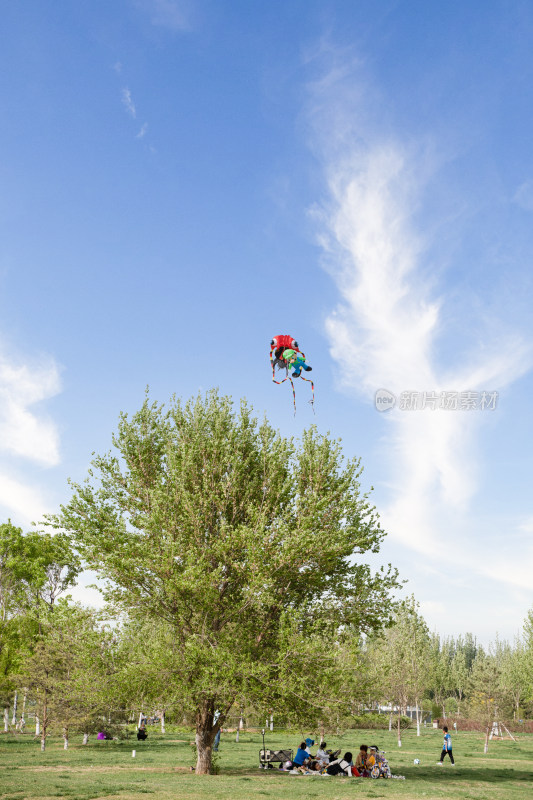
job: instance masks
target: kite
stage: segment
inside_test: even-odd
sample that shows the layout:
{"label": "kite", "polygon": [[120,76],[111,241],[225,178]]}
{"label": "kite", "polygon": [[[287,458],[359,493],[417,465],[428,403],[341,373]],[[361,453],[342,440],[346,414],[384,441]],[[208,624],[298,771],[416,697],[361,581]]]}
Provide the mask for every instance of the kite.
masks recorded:
{"label": "kite", "polygon": [[[272,368],[272,379],[275,384],[280,385],[288,379],[291,383],[293,394],[294,413],[296,414],[296,404],[294,383],[292,379],[300,377],[304,380],[311,383],[312,395],[310,402],[314,410],[314,384],[312,380],[304,377],[301,371],[308,372],[312,370],[310,366],[306,364],[306,358],[304,353],[299,350],[298,342],[289,335],[278,335],[271,340],[270,347],[270,360]],[[280,381],[275,380],[275,374],[276,368],[279,370],[286,369],[286,376]],[[289,369],[295,370],[290,374]]]}

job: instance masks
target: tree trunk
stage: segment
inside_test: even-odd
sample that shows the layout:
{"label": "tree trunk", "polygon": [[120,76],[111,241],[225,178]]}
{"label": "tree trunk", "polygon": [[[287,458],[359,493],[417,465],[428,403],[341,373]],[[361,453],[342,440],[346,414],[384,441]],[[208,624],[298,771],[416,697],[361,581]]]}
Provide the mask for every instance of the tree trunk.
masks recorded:
{"label": "tree trunk", "polygon": [[211,772],[212,751],[213,739],[212,731],[197,731],[195,737],[197,752],[197,761],[195,771],[196,775],[206,774],[210,774]]}
{"label": "tree trunk", "polygon": [[239,720],[236,733],[236,742],[240,741],[239,740],[239,735],[240,731],[244,729],[244,726],[243,709],[241,709],[240,714]]}
{"label": "tree trunk", "polygon": [[165,714],[164,709],[161,713],[161,733],[164,734],[166,733],[165,724]]}
{"label": "tree trunk", "polygon": [[397,727],[398,743],[398,747],[402,747],[401,736],[401,714],[399,714],[398,717]]}
{"label": "tree trunk", "polygon": [[419,709],[418,698],[417,698],[415,702],[415,706],[417,725],[417,734],[418,738],[421,735],[420,730],[420,725],[421,709]]}
{"label": "tree trunk", "polygon": [[4,709],[4,731],[6,734],[9,730],[9,707],[5,706]]}
{"label": "tree trunk", "polygon": [[41,751],[44,752],[46,745],[46,739],[49,723],[48,713],[47,696],[47,691],[45,690],[43,695],[42,716],[41,744]]}
{"label": "tree trunk", "polygon": [[88,745],[89,735],[86,731],[83,735],[83,745]]}
{"label": "tree trunk", "polygon": [[392,702],[390,706],[389,721],[389,732],[393,731],[392,730]]}
{"label": "tree trunk", "polygon": [[18,701],[18,693],[19,692],[15,691],[14,700],[13,712],[12,719],[12,723],[11,721],[12,726],[16,726],[17,703]]}
{"label": "tree trunk", "polygon": [[484,754],[488,754],[488,744],[489,740],[490,732],[492,729],[492,722],[491,725],[486,727],[486,733],[484,747]]}
{"label": "tree trunk", "polygon": [[64,750],[67,750],[68,748],[69,743],[68,732],[68,728],[64,728],[63,731],[64,746]]}
{"label": "tree trunk", "polygon": [[35,720],[35,735],[37,738],[40,734],[40,721],[38,716],[36,713]]}
{"label": "tree trunk", "polygon": [[22,728],[24,727],[25,721],[25,714],[27,697],[26,690],[23,697],[23,703],[22,707],[21,718]]}
{"label": "tree trunk", "polygon": [[213,743],[216,733],[223,721],[220,715],[216,725],[213,724],[214,710],[214,701],[210,699],[206,699],[198,709],[196,715],[196,732],[195,739],[197,751],[197,761],[195,771],[197,775],[211,774],[212,753]]}

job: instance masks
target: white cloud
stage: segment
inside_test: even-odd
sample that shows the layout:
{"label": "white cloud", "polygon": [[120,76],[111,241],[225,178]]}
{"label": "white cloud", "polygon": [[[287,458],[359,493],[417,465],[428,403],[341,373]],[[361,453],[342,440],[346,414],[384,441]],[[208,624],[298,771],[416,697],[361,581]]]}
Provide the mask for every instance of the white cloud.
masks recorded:
{"label": "white cloud", "polygon": [[128,113],[134,118],[136,118],[136,109],[134,104],[132,98],[130,90],[127,87],[122,89],[121,96],[122,102]]}
{"label": "white cloud", "polygon": [[[421,237],[413,229],[410,210],[419,202],[415,190],[416,165],[398,146],[375,143],[359,150],[352,159],[327,165],[330,200],[322,220],[328,236],[322,240],[330,267],[334,259],[340,266],[334,274],[343,301],[326,322],[333,358],[343,364],[343,384],[371,402],[377,389],[384,387],[398,395],[409,390],[423,392],[500,390],[529,369],[532,354],[517,335],[498,340],[490,347],[441,368],[436,357],[436,344],[442,332],[440,310],[446,298],[433,295],[422,274],[423,248]],[[395,490],[391,505],[382,513],[392,534],[420,552],[439,552],[445,548],[435,521],[436,502],[446,509],[464,510],[476,487],[475,441],[485,412],[447,411],[403,411],[397,408],[388,413],[388,437]]]}
{"label": "white cloud", "polygon": [[50,468],[60,462],[59,436],[56,424],[33,406],[56,395],[61,389],[59,369],[53,359],[45,359],[32,363],[24,363],[0,351],[0,507],[13,516],[14,523],[25,525],[38,520],[50,509],[40,488],[13,476],[19,468],[19,459]]}
{"label": "white cloud", "polygon": [[46,360],[33,366],[13,362],[0,353],[0,453],[10,453],[49,466],[59,463],[59,438],[56,426],[53,422],[41,414],[37,415],[29,409],[37,403],[54,396],[60,391],[59,369],[53,361]]}
{"label": "white cloud", "polygon": [[[311,114],[315,135],[315,146],[323,163],[329,195],[322,208],[312,213],[319,224],[324,263],[337,285],[342,300],[325,322],[333,359],[342,364],[342,385],[371,404],[376,390],[383,387],[397,394],[406,391],[500,391],[531,369],[532,352],[518,333],[490,338],[488,327],[482,344],[442,362],[438,348],[444,333],[442,310],[449,298],[426,278],[428,245],[417,221],[427,182],[439,165],[430,163],[422,150],[382,136],[378,126],[370,125],[368,109],[360,105],[368,96],[355,75],[337,65],[313,85]],[[390,467],[390,502],[380,510],[386,529],[404,545],[435,558],[450,558],[450,542],[467,528],[465,518],[479,479],[477,450],[479,435],[490,411],[402,411],[396,408],[383,416],[384,442]],[[533,551],[528,564],[533,567]],[[471,559],[479,562],[479,553]]]}
{"label": "white cloud", "polygon": [[0,508],[6,509],[14,524],[27,527],[33,522],[39,522],[44,514],[52,511],[41,490],[23,483],[15,479],[10,475],[0,471]]}

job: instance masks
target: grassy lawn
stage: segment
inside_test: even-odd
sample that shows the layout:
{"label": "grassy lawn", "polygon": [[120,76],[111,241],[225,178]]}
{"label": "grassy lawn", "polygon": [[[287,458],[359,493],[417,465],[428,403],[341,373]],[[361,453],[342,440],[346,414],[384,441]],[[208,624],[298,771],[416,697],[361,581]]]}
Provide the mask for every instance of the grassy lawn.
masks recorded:
{"label": "grassy lawn", "polygon": [[[144,800],[150,794],[154,799],[233,800],[267,797],[283,800],[314,798],[341,800],[358,796],[373,798],[489,800],[516,800],[533,797],[533,735],[520,735],[516,743],[509,741],[491,742],[488,756],[483,756],[483,740],[480,734],[458,732],[453,737],[456,767],[446,761],[443,767],[436,766],[442,743],[442,732],[427,728],[418,739],[414,730],[404,732],[403,747],[398,749],[394,734],[382,731],[359,731],[338,739],[330,736],[327,744],[357,753],[359,743],[375,744],[386,751],[393,774],[405,775],[405,781],[294,776],[274,770],[258,770],[258,757],[262,737],[256,734],[242,734],[237,745],[232,734],[223,734],[218,759],[220,775],[197,777],[189,771],[194,761],[191,734],[171,729],[164,737],[149,729],[149,740],[140,743],[134,738],[120,742],[91,742],[84,747],[79,736],[65,752],[60,739],[50,739],[44,754],[32,736],[0,735],[0,800],[44,800],[48,798]],[[274,748],[297,747],[300,736],[274,732],[266,737],[266,746]],[[136,759],[132,759],[132,749],[137,751]],[[414,758],[419,758],[421,763],[414,766]]]}

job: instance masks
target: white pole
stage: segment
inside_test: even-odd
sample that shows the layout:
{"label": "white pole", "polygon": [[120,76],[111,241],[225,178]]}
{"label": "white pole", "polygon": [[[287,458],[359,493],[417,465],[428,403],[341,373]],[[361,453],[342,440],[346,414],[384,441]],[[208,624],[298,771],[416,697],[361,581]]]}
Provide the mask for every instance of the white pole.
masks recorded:
{"label": "white pole", "polygon": [[14,700],[13,712],[12,719],[12,723],[11,721],[12,726],[16,726],[17,703],[18,699],[18,693],[19,692],[15,691]]}
{"label": "white pole", "polygon": [[502,724],[504,729],[511,738],[512,740],[516,742],[517,741],[515,738],[509,730],[504,724]]}

